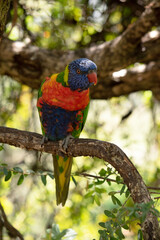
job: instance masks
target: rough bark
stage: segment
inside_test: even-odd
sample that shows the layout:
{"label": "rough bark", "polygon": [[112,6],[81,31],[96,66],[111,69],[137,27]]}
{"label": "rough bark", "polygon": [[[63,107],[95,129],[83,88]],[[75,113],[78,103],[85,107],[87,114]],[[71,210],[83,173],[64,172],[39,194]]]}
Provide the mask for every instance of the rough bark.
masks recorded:
{"label": "rough bark", "polygon": [[[151,198],[146,186],[137,170],[129,159],[121,149],[115,145],[111,143],[102,141],[87,139],[73,139],[70,143],[67,150],[68,155],[73,157],[82,156],[88,156],[100,158],[109,163],[119,172],[125,183],[130,191],[132,198],[135,203],[145,203],[150,202]],[[45,143],[42,147],[41,144],[42,137],[40,134],[23,131],[18,130],[4,127],[0,127],[0,142],[15,146],[16,147],[25,148],[29,150],[35,150],[49,153],[54,154],[58,153],[59,149],[59,142],[51,142]],[[157,217],[150,212],[142,225],[142,229],[144,240],[156,240],[160,239],[160,233]]]}
{"label": "rough bark", "polygon": [[[106,99],[114,96],[118,96],[141,90],[151,90],[154,92],[159,93],[160,79],[159,61],[160,49],[160,33],[157,31],[154,37],[148,34],[147,33],[151,30],[153,26],[158,26],[160,23],[160,0],[157,0],[148,5],[139,19],[127,28],[123,34],[112,41],[97,45],[87,48],[74,51],[48,50],[40,48],[20,42],[15,42],[5,39],[2,42],[0,48],[0,74],[3,75],[5,74],[10,76],[14,79],[35,89],[38,89],[42,80],[50,74],[62,71],[67,64],[74,59],[82,57],[86,57],[93,60],[98,65],[98,76],[99,82],[96,88],[91,89],[92,98],[99,99]],[[114,77],[113,73],[129,66],[137,62],[146,64],[143,71],[135,70],[136,69],[126,70],[125,76]],[[156,95],[160,98],[159,94]]]}
{"label": "rough bark", "polygon": [[11,0],[0,0],[0,41],[1,41],[5,27],[7,16],[10,5]]}

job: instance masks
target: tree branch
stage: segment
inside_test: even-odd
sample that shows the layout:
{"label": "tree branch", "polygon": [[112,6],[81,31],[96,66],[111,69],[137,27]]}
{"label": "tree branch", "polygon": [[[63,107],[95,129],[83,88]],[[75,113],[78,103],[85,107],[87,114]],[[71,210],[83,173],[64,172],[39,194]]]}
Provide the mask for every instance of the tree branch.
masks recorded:
{"label": "tree branch", "polygon": [[8,12],[10,5],[11,0],[7,0],[3,1],[0,1],[0,43],[3,35],[3,32],[5,28],[6,21]]}
{"label": "tree branch", "polygon": [[[118,171],[130,191],[132,198],[135,203],[146,203],[152,200],[146,186],[137,170],[129,159],[121,149],[115,145],[111,143],[97,140],[85,139],[73,139],[70,143],[67,150],[69,156],[77,157],[78,156],[88,156],[100,158],[109,163]],[[0,142],[15,146],[16,147],[25,148],[29,150],[35,150],[54,154],[58,154],[59,147],[59,143],[50,141],[41,146],[42,135],[35,133],[17,130],[12,128],[0,127]],[[145,240],[155,240],[160,239],[160,234],[157,217],[150,212],[149,213],[142,226],[143,236]]]}
{"label": "tree branch", "polygon": [[[31,87],[31,88],[38,89],[42,80],[50,74],[62,71],[66,65],[74,59],[82,57],[86,57],[94,61],[98,67],[98,76],[99,82],[96,88],[91,89],[91,94],[92,98],[101,99],[106,99],[114,96],[118,96],[131,93],[130,92],[149,89],[156,89],[158,84],[160,84],[160,73],[157,69],[156,76],[156,81],[152,81],[155,75],[151,68],[150,71],[150,75],[141,74],[141,81],[140,81],[134,78],[139,74],[135,71],[135,77],[130,79],[131,74],[126,76],[125,81],[121,78],[121,82],[115,80],[112,73],[137,62],[144,63],[148,65],[151,61],[158,65],[157,61],[159,60],[160,50],[160,35],[157,30],[156,37],[144,37],[153,26],[157,26],[160,22],[160,0],[157,0],[148,5],[143,13],[138,20],[129,26],[123,34],[112,41],[86,48],[74,51],[50,50],[43,49],[38,47],[26,44],[18,41],[14,42],[7,39],[3,40],[0,46],[0,74],[3,75],[5,74],[10,76],[16,80]],[[153,78],[149,77],[153,74]]]}
{"label": "tree branch", "polygon": [[[8,220],[4,210],[0,202],[0,221],[2,226],[5,227],[8,233],[11,238],[17,238],[17,237],[22,240],[24,240],[24,239],[21,233],[15,228],[14,228]],[[0,235],[1,233],[1,237],[3,236],[1,232]],[[1,239],[3,239],[2,237]]]}

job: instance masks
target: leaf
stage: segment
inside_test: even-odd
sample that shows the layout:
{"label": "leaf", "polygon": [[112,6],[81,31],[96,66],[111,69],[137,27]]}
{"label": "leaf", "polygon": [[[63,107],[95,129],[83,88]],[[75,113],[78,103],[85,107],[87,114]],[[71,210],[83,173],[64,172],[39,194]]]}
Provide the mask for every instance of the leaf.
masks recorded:
{"label": "leaf", "polygon": [[12,175],[11,171],[8,171],[8,173],[5,177],[5,181],[8,181],[10,179]]}
{"label": "leaf", "polygon": [[94,200],[99,207],[101,203],[100,204],[100,200],[97,194],[96,196],[95,194],[94,199]]}
{"label": "leaf", "polygon": [[8,164],[4,163],[3,163],[1,164],[0,165],[2,166],[6,166],[7,168]]}
{"label": "leaf", "polygon": [[54,175],[51,173],[47,173],[48,176],[52,179],[54,179]]}
{"label": "leaf", "polygon": [[118,205],[121,206],[122,206],[122,204],[120,200],[116,197],[115,197]]}
{"label": "leaf", "polygon": [[107,171],[103,168],[99,171],[99,175],[102,176],[106,176]]}
{"label": "leaf", "polygon": [[122,195],[124,192],[126,186],[124,185],[123,185],[120,191],[120,195]]}
{"label": "leaf", "polygon": [[13,169],[14,171],[19,173],[23,173],[23,170],[19,167],[14,167]]}
{"label": "leaf", "polygon": [[140,228],[138,231],[138,240],[142,240],[143,239],[142,236],[142,230]]}
{"label": "leaf", "polygon": [[41,179],[42,183],[46,186],[47,182],[46,177],[46,175],[41,175]]}
{"label": "leaf", "polygon": [[122,232],[121,227],[119,227],[116,231],[117,236],[118,234],[119,239],[124,239],[125,237]]}
{"label": "leaf", "polygon": [[28,175],[35,174],[35,171],[31,170],[32,169],[28,169],[24,172]]}
{"label": "leaf", "polygon": [[110,187],[111,185],[111,181],[107,180],[105,181],[107,182]]}
{"label": "leaf", "polygon": [[103,222],[99,222],[99,225],[104,228],[105,228],[105,223]]}
{"label": "leaf", "polygon": [[17,185],[21,185],[24,180],[24,175],[22,174],[19,178],[17,184]]}
{"label": "leaf", "polygon": [[105,182],[105,178],[104,180],[98,180],[94,183],[97,185],[100,185],[104,183]]}
{"label": "leaf", "polygon": [[4,148],[4,146],[2,145],[0,145],[0,150],[1,152]]}
{"label": "leaf", "polygon": [[48,239],[57,240],[63,240],[61,239],[71,240],[75,238],[76,234],[76,232],[74,230],[70,229],[65,229],[61,232],[60,233],[59,225],[57,224],[53,224],[52,227],[52,229],[47,229],[47,233],[48,233],[53,237]]}
{"label": "leaf", "polygon": [[116,197],[113,195],[111,195],[111,197],[113,204],[117,205],[116,204],[117,200],[116,202]]}
{"label": "leaf", "polygon": [[94,192],[93,190],[89,192],[85,195],[85,198],[88,198],[92,196]]}
{"label": "leaf", "polygon": [[101,188],[95,187],[95,191],[100,194],[105,193],[106,193],[106,190],[103,188]]}
{"label": "leaf", "polygon": [[66,232],[64,236],[64,239],[69,240],[70,240],[74,239],[77,234],[74,230],[69,228],[70,229],[66,229]]}
{"label": "leaf", "polygon": [[129,230],[129,226],[126,224],[122,226],[124,229]]}
{"label": "leaf", "polygon": [[121,183],[121,179],[120,176],[116,176],[116,180],[117,184]]}
{"label": "leaf", "polygon": [[72,179],[76,187],[78,185],[76,179],[75,180],[74,176],[72,176]]}
{"label": "leaf", "polygon": [[126,193],[125,191],[125,195],[126,199],[130,194],[130,191],[127,189]]}
{"label": "leaf", "polygon": [[4,175],[6,175],[7,177],[8,172],[7,168],[4,167],[3,170]]}
{"label": "leaf", "polygon": [[104,212],[107,217],[114,218],[116,217],[111,211],[107,210],[104,211]]}

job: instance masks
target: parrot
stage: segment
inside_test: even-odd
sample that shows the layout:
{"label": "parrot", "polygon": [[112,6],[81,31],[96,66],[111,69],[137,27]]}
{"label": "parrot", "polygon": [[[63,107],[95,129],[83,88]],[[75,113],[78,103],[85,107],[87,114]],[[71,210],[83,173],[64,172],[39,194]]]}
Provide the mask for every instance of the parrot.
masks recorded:
{"label": "parrot", "polygon": [[45,78],[42,82],[38,93],[37,106],[42,130],[43,138],[42,143],[49,141],[57,141],[62,140],[62,154],[53,155],[53,159],[54,173],[56,189],[56,199],[57,205],[62,204],[63,207],[66,202],[68,195],[73,158],[65,154],[70,138],[79,138],[81,132],[85,124],[88,112],[90,100],[90,96],[89,89],[92,86],[97,84],[97,68],[96,64],[92,61],[86,58],[81,58],[74,60],[65,67],[64,71],[57,73]]}

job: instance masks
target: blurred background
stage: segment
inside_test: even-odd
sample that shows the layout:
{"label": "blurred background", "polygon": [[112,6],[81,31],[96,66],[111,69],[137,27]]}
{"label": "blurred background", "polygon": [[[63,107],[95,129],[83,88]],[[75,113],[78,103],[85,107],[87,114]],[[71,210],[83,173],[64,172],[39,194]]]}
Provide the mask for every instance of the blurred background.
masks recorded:
{"label": "blurred background", "polygon": [[[99,159],[87,157],[80,157],[74,158],[69,196],[65,207],[56,206],[54,184],[54,180],[48,175],[44,179],[42,175],[46,173],[52,173],[52,159],[50,155],[43,153],[40,160],[40,154],[35,151],[28,151],[6,145],[2,145],[0,153],[1,172],[0,185],[0,199],[9,220],[24,236],[25,240],[42,239],[50,239],[47,230],[55,226],[61,230],[70,229],[70,236],[65,239],[99,239],[100,222],[104,222],[108,219],[104,213],[104,209],[111,209],[115,207],[111,197],[108,193],[112,191],[119,191],[122,186],[115,183],[109,184],[105,182],[98,185],[96,178],[90,178],[79,173],[85,172],[96,176],[103,175],[103,171],[111,171],[111,178],[116,180],[117,174],[111,166]],[[142,0],[133,1],[129,0],[72,0],[68,1],[64,0],[57,1],[49,0],[21,0],[12,1],[8,16],[5,35],[10,39],[23,41],[39,47],[50,49],[74,50],[112,40],[118,36],[142,14],[148,1]],[[160,142],[160,111],[159,102],[153,96],[151,91],[142,91],[125,96],[117,97],[106,100],[92,100],[86,124],[81,137],[90,138],[112,142],[117,145],[127,154],[142,176],[147,186],[159,186],[160,178],[159,146]],[[41,133],[40,123],[36,107],[37,91],[15,81],[7,76],[0,76],[0,125],[34,132]],[[137,239],[137,232],[139,228],[137,222],[133,221],[130,225],[130,230],[122,230],[126,240],[132,240]],[[11,172],[12,177],[5,178],[3,168]],[[118,199],[125,202],[125,196],[117,194]],[[127,205],[132,206],[133,202],[130,198]],[[156,199],[156,209],[159,209],[159,203]],[[159,195],[154,193],[153,199]],[[6,232],[5,239],[9,239]]]}

